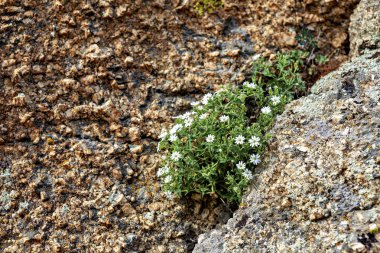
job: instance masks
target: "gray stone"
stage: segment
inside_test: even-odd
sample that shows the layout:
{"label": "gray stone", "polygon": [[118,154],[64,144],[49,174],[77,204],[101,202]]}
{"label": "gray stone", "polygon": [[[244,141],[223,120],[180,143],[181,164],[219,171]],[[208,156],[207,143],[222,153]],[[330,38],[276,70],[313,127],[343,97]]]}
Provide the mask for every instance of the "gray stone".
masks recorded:
{"label": "gray stone", "polygon": [[350,55],[354,57],[362,54],[365,49],[373,49],[380,48],[380,0],[362,0],[358,5],[356,9],[351,17],[351,21],[349,30],[350,34],[350,46],[351,50]]}

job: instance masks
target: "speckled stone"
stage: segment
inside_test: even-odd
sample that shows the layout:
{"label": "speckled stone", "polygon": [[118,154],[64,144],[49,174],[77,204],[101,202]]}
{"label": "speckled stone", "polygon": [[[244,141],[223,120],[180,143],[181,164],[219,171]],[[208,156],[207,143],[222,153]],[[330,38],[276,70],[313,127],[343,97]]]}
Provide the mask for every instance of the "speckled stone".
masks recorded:
{"label": "speckled stone", "polygon": [[350,35],[350,56],[353,57],[357,56],[363,53],[365,49],[372,49],[380,48],[380,1],[376,0],[361,0],[350,19],[350,25],[349,29]]}
{"label": "speckled stone", "polygon": [[[156,153],[157,138],[162,129],[172,124],[174,116],[188,109],[191,102],[208,92],[217,90],[222,84],[242,82],[250,73],[252,58],[258,53],[268,54],[281,48],[294,47],[296,30],[306,25],[317,34],[321,32],[321,47],[331,52],[335,33],[342,35],[333,45],[343,48],[348,26],[348,18],[357,0],[337,1],[314,0],[302,1],[284,0],[282,5],[276,0],[254,1],[225,1],[225,9],[200,17],[192,11],[192,1],[138,0],[134,1],[116,0],[66,1],[0,0],[0,252],[184,252],[192,249],[199,234],[219,220],[224,220],[228,217],[222,210],[205,212],[202,206],[194,210],[205,215],[194,215],[185,202],[167,199],[161,191],[155,172],[159,165],[160,155]],[[346,57],[343,49],[340,55]]]}

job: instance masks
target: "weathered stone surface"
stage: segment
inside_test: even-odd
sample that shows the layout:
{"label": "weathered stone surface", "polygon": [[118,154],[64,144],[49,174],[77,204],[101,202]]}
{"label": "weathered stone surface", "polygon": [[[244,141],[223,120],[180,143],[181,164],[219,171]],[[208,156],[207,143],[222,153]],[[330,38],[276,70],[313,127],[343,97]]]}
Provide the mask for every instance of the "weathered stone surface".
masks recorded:
{"label": "weathered stone surface", "polygon": [[321,79],[312,89],[312,94],[289,104],[283,114],[277,118],[275,126],[272,131],[273,137],[262,166],[263,170],[255,186],[245,198],[243,202],[245,207],[239,209],[223,228],[200,236],[194,252],[349,252],[380,252],[380,236],[376,229],[380,224],[380,59],[380,51],[372,51],[344,65],[338,70]]}
{"label": "weathered stone surface", "polygon": [[380,1],[376,0],[361,0],[356,9],[350,19],[351,19],[349,30],[350,34],[350,46],[351,50],[350,55],[354,57],[362,54],[365,49],[373,49],[380,48]]}
{"label": "weathered stone surface", "polygon": [[[222,210],[196,206],[197,215],[183,203],[169,200],[162,194],[155,173],[161,157],[155,153],[158,133],[173,122],[172,117],[187,109],[190,103],[206,92],[217,90],[221,84],[241,82],[249,71],[252,57],[258,52],[268,54],[281,48],[294,46],[296,31],[306,25],[317,34],[321,34],[321,46],[328,52],[332,51],[331,44],[343,47],[348,26],[348,18],[357,0],[337,1],[314,0],[302,1],[285,0],[245,1],[227,1],[224,9],[203,17],[197,16],[192,10],[191,1],[138,0],[134,1],[116,0],[66,1],[0,0],[0,252],[9,252],[180,252],[192,249],[197,234],[214,224],[213,220],[223,220],[227,217]],[[342,35],[339,40],[332,42],[338,32]],[[347,57],[342,49],[340,56]],[[162,203],[162,208],[152,203]]]}

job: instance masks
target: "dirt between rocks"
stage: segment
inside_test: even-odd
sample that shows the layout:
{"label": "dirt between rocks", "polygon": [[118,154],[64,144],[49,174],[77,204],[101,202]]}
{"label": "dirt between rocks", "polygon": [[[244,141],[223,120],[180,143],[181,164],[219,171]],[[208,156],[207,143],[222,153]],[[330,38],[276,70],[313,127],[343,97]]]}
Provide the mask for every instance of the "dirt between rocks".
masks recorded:
{"label": "dirt between rocks", "polygon": [[320,36],[318,45],[340,62],[346,59],[348,41],[347,30],[349,17],[357,1],[310,0],[306,1],[275,0],[249,1],[225,1],[225,8],[201,18],[192,11],[192,1],[137,0],[133,1],[110,0],[68,1],[0,0],[0,252],[187,252],[193,248],[198,235],[226,220],[230,214],[215,203],[208,203],[207,208],[191,200],[173,201],[164,197],[155,174],[161,157],[156,152],[157,137],[162,128],[170,126],[173,116],[189,108],[190,103],[206,92],[216,90],[221,84],[240,82],[249,74],[253,55],[257,53],[269,55],[279,49],[296,47],[295,33],[306,26]]}

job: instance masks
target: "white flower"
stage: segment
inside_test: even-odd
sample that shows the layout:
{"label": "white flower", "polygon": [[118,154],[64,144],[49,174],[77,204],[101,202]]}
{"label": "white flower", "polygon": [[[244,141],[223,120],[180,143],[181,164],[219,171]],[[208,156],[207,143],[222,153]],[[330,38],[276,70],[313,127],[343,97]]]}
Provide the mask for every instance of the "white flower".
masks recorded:
{"label": "white flower", "polygon": [[373,223],[369,225],[369,229],[370,233],[377,233],[379,229],[378,228],[377,224]]}
{"label": "white flower", "polygon": [[241,135],[240,135],[236,137],[235,140],[235,144],[244,144],[245,137]]}
{"label": "white flower", "polygon": [[236,164],[236,167],[240,170],[244,170],[246,168],[246,164],[244,162],[240,161]]}
{"label": "white flower", "polygon": [[190,118],[185,119],[184,125],[187,127],[190,127],[192,125],[193,121],[193,119],[189,117]]}
{"label": "white flower", "polygon": [[211,93],[207,93],[209,94],[204,95],[202,99],[202,104],[206,105],[211,98],[212,98],[212,94]]}
{"label": "white flower", "polygon": [[208,135],[206,138],[206,142],[210,143],[214,142],[215,138],[215,136],[213,135]]}
{"label": "white flower", "polygon": [[254,136],[249,139],[249,143],[251,147],[256,147],[260,145],[260,138],[256,136]]}
{"label": "white flower", "polygon": [[164,166],[164,167],[158,169],[157,174],[158,177],[164,176],[163,175],[168,173],[169,172],[169,168],[168,166]]}
{"label": "white flower", "polygon": [[247,169],[245,171],[244,169],[243,175],[246,179],[250,180],[254,179],[253,178],[252,172]]}
{"label": "white flower", "polygon": [[220,116],[219,120],[222,122],[227,122],[229,120],[229,116],[225,115],[221,115],[223,116]]}
{"label": "white flower", "polygon": [[253,56],[252,59],[253,61],[257,61],[261,56],[261,54],[257,54]]}
{"label": "white flower", "polygon": [[268,106],[264,107],[261,109],[261,111],[262,113],[267,114],[271,113],[271,108]]}
{"label": "white flower", "polygon": [[190,118],[192,114],[192,112],[186,112],[186,113],[177,117],[174,118],[179,118],[184,120]]}
{"label": "white flower", "polygon": [[179,153],[180,152],[174,151],[171,156],[171,159],[176,162],[183,156]]}
{"label": "white flower", "polygon": [[261,162],[260,155],[256,154],[252,154],[250,157],[250,162],[254,164],[255,165],[257,165]]}
{"label": "white flower", "polygon": [[169,183],[172,181],[172,176],[171,175],[167,175],[164,179],[164,182],[168,184]]}
{"label": "white flower", "polygon": [[173,199],[174,195],[173,196],[173,192],[169,191],[165,191],[164,194],[165,194],[167,198],[172,199]]}
{"label": "white flower", "polygon": [[170,142],[174,142],[174,141],[178,140],[178,136],[174,134],[172,134],[171,136],[170,134],[169,140]]}
{"label": "white flower", "polygon": [[170,131],[169,131],[172,135],[176,133],[176,132],[181,130],[183,126],[182,124],[178,124],[174,125]]}
{"label": "white flower", "polygon": [[204,113],[198,117],[201,119],[205,119],[208,115],[208,113]]}
{"label": "white flower", "polygon": [[159,139],[162,139],[166,137],[168,133],[165,131],[164,131],[159,135]]}
{"label": "white flower", "polygon": [[256,84],[252,82],[250,83],[246,81],[246,82],[243,83],[243,86],[245,86],[249,88],[255,89],[257,86]]}
{"label": "white flower", "polygon": [[280,97],[278,96],[273,96],[270,98],[273,104],[274,105],[278,105],[281,101]]}
{"label": "white flower", "polygon": [[160,150],[160,143],[158,143],[157,146],[157,152],[161,151]]}
{"label": "white flower", "polygon": [[191,105],[193,106],[197,106],[201,103],[198,101],[194,101],[196,102],[191,102]]}
{"label": "white flower", "polygon": [[199,110],[203,110],[204,108],[204,107],[200,105],[196,108]]}

